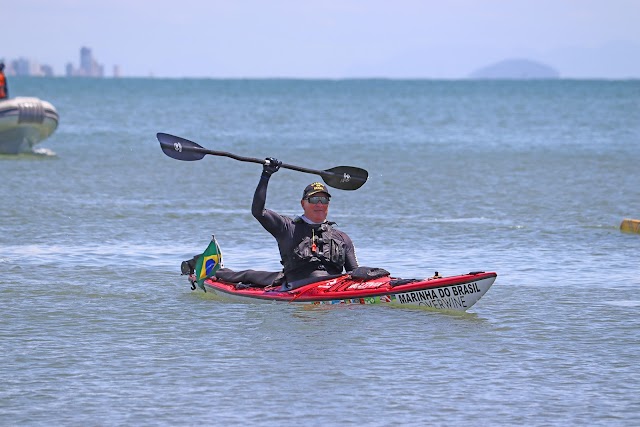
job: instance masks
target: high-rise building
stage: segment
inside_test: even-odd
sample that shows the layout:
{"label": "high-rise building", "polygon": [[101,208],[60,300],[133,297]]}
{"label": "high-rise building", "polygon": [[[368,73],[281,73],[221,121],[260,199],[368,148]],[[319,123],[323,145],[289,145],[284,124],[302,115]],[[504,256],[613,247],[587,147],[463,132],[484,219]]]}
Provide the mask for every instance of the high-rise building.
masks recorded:
{"label": "high-rise building", "polygon": [[74,76],[87,77],[104,77],[104,67],[96,61],[93,57],[91,49],[83,46],[80,50],[80,65],[78,69],[74,69],[71,63],[66,66],[66,74],[70,77]]}
{"label": "high-rise building", "polygon": [[53,76],[53,69],[47,65],[41,65],[37,62],[26,58],[19,58],[8,62],[5,72],[7,75],[22,76],[34,76],[38,77],[45,76]]}
{"label": "high-rise building", "polygon": [[91,49],[83,46],[80,50],[80,70],[86,75],[91,77],[93,70],[95,62],[92,55]]}

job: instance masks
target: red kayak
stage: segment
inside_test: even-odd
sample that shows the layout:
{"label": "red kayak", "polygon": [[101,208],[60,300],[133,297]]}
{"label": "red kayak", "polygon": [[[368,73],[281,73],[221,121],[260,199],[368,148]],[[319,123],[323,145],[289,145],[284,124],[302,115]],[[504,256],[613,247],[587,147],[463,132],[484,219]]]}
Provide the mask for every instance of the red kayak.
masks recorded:
{"label": "red kayak", "polygon": [[465,311],[474,305],[489,289],[498,276],[495,272],[473,272],[457,276],[441,277],[436,273],[433,277],[422,279],[399,279],[388,276],[371,279],[355,278],[348,274],[307,284],[292,290],[284,290],[281,286],[254,287],[250,285],[226,282],[214,277],[205,279],[201,285],[195,286],[195,277],[191,274],[190,279],[193,286],[213,295],[219,300],[239,302],[281,302],[318,305],[325,304],[388,304],[399,306],[425,307],[448,310]]}

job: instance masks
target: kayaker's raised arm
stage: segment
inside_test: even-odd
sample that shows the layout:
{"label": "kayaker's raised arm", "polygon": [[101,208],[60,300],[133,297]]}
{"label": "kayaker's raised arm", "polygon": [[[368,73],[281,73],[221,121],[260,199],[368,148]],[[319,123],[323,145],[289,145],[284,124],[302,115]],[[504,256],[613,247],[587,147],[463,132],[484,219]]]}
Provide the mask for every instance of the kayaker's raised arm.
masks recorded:
{"label": "kayaker's raised arm", "polygon": [[252,206],[252,215],[259,220],[263,217],[264,213],[267,192],[268,182],[272,174],[278,171],[282,162],[272,157],[265,159],[267,163],[263,167],[263,171],[258,185],[255,191]]}

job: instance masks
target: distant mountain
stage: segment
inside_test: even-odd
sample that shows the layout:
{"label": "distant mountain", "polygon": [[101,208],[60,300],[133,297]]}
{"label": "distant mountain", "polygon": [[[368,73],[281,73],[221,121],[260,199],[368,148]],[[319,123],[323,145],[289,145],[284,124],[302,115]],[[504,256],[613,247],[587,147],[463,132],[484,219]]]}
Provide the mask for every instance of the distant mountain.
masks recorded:
{"label": "distant mountain", "polygon": [[473,79],[554,79],[559,78],[559,74],[556,70],[549,66],[538,62],[524,59],[510,59],[502,61],[493,64],[479,69],[473,72],[469,77]]}

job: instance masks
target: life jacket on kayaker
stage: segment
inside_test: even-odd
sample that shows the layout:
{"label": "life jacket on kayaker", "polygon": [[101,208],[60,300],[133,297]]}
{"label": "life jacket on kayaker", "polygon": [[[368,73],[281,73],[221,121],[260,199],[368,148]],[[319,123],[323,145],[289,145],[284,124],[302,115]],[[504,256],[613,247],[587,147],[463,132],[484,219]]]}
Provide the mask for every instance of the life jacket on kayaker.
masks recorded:
{"label": "life jacket on kayaker", "polygon": [[4,63],[0,63],[0,99],[4,99],[8,98],[8,91],[6,77],[4,73]]}
{"label": "life jacket on kayaker", "polygon": [[320,224],[310,224],[298,217],[293,220],[296,226],[293,237],[294,250],[282,259],[283,271],[286,276],[303,277],[308,277],[320,275],[332,275],[342,273],[345,265],[346,255],[345,242],[341,239],[341,235],[331,226],[336,223],[328,222]]}

